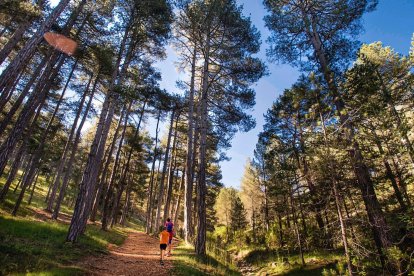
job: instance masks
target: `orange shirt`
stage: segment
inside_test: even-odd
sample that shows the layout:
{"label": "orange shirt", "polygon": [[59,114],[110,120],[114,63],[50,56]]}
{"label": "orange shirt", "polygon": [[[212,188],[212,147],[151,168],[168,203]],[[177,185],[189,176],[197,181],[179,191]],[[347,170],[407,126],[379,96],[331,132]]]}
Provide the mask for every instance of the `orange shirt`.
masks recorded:
{"label": "orange shirt", "polygon": [[160,244],[167,244],[169,239],[169,233],[165,230],[161,232],[160,235]]}

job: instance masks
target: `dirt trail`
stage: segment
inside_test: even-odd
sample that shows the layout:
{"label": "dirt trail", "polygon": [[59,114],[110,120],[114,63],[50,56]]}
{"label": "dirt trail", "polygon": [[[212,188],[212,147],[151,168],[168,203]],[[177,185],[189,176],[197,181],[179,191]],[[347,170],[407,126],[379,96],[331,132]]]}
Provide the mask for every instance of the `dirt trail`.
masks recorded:
{"label": "dirt trail", "polygon": [[[166,257],[164,261],[164,265],[160,265],[159,246],[159,239],[147,235],[141,232],[130,232],[123,246],[110,248],[110,252],[108,255],[94,256],[89,257],[81,262],[79,265],[88,271],[88,275],[158,275],[171,275],[170,271],[172,268],[172,257]],[[175,246],[177,242],[174,240],[173,245]]]}

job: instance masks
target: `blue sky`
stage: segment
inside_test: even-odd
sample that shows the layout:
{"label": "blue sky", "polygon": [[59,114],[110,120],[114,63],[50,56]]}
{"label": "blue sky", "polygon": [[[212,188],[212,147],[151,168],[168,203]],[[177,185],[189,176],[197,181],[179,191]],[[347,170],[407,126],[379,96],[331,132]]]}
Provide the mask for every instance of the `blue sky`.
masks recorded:
{"label": "blue sky", "polygon": [[[243,175],[245,162],[248,158],[253,156],[253,152],[257,139],[257,135],[261,131],[264,122],[263,115],[273,102],[283,90],[290,87],[296,80],[300,72],[288,65],[269,63],[265,55],[265,50],[268,46],[266,40],[270,33],[264,26],[263,18],[266,13],[261,0],[239,0],[238,2],[244,6],[244,14],[250,17],[253,23],[261,33],[262,39],[261,52],[257,55],[267,63],[270,75],[261,79],[254,87],[256,94],[256,105],[254,109],[251,113],[255,118],[257,123],[256,128],[247,133],[238,133],[233,140],[232,147],[228,152],[228,156],[232,158],[230,161],[221,162],[223,177],[223,182],[225,186],[240,187],[240,181]],[[363,17],[365,32],[361,35],[360,40],[365,43],[370,43],[376,41],[382,41],[384,45],[390,46],[398,52],[405,54],[409,52],[411,37],[414,31],[414,0],[379,0],[379,4],[375,12],[367,14]],[[167,48],[167,52],[168,56],[166,60],[158,63],[157,66],[161,72],[163,78],[161,86],[171,92],[179,92],[175,85],[176,80],[184,77],[175,70],[174,63],[176,56],[171,48]]]}

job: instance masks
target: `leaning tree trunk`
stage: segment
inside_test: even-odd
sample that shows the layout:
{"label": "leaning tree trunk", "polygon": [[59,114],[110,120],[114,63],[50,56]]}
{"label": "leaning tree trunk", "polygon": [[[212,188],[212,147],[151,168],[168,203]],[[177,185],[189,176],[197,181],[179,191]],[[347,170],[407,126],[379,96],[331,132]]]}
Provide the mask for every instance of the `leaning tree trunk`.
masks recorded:
{"label": "leaning tree trunk", "polygon": [[25,21],[24,23],[23,21],[15,31],[12,36],[7,42],[1,50],[0,53],[0,65],[3,64],[3,63],[15,47],[20,41],[22,39],[23,35],[25,32],[30,26],[32,22],[30,21]]}
{"label": "leaning tree trunk", "polygon": [[[351,161],[367,212],[369,221],[373,232],[373,236],[381,262],[383,267],[386,267],[386,262],[387,258],[384,253],[386,249],[393,245],[389,226],[386,221],[377,198],[373,183],[369,171],[362,154],[359,144],[356,140],[353,127],[348,114],[344,112],[345,104],[339,92],[334,79],[334,74],[331,70],[326,58],[326,54],[317,29],[315,22],[307,22],[307,33],[312,43],[316,57],[322,69],[323,76],[334,99],[334,103],[340,119],[340,123],[344,126],[345,132],[345,140],[350,148],[349,152]],[[390,268],[391,272],[394,269]]]}
{"label": "leaning tree trunk", "polygon": [[[26,98],[30,91],[30,89],[34,83],[44,67],[50,60],[52,52],[48,52],[48,53],[37,66],[31,77],[25,86],[23,90],[10,109],[3,119],[0,125],[0,135],[2,135],[12,120],[14,116],[19,109],[25,98]],[[2,99],[0,100],[0,104],[1,110],[2,110],[7,103],[7,99]],[[1,98],[2,98],[4,94],[3,93],[0,97]]]}
{"label": "leaning tree trunk", "polygon": [[[5,60],[9,55],[12,51],[22,39],[25,32],[28,30],[32,23],[32,21],[28,20],[23,21],[25,22],[20,23],[20,24],[6,44],[0,52],[0,65],[2,65]],[[37,5],[39,10],[42,10],[45,0],[41,0],[36,2]]]}
{"label": "leaning tree trunk", "polygon": [[[91,221],[95,221],[99,205],[103,210],[104,201],[109,190],[109,186],[105,184],[110,182],[107,178],[110,164],[111,164],[113,152],[114,152],[116,144],[118,138],[118,134],[121,128],[122,124],[123,117],[120,116],[111,142],[109,148],[107,149],[107,153],[105,153],[106,159],[101,175],[99,179],[97,192],[95,192],[94,199],[93,207],[90,218]],[[103,199],[102,203],[99,202],[101,198]],[[99,172],[102,168],[101,165]],[[120,114],[123,115],[123,112]]]}
{"label": "leaning tree trunk", "polygon": [[[66,170],[63,177],[62,185],[60,189],[58,198],[57,198],[54,210],[51,219],[57,219],[59,214],[61,204],[64,198],[71,174],[74,160],[75,160],[75,156],[77,152],[78,145],[80,140],[81,132],[90,110],[93,98],[99,78],[99,74],[98,74],[88,100],[83,116],[79,125],[76,131],[75,137],[73,143],[68,140],[72,145],[71,154],[67,163]],[[78,111],[76,115],[79,116],[82,110],[83,102],[79,107]],[[76,128],[77,123],[73,125]]]}
{"label": "leaning tree trunk", "polygon": [[168,135],[167,140],[166,149],[164,157],[163,166],[161,177],[158,194],[157,209],[157,211],[155,223],[155,226],[156,232],[159,227],[160,223],[161,212],[163,200],[164,192],[164,187],[165,177],[167,172],[169,156],[171,139],[173,128],[175,112],[175,110],[173,110],[171,114],[171,116]]}
{"label": "leaning tree trunk", "polygon": [[122,226],[125,226],[127,217],[128,209],[129,211],[131,192],[132,192],[131,185],[132,180],[130,179],[128,182],[126,190],[125,202],[122,208],[122,214],[120,219],[119,222]]}

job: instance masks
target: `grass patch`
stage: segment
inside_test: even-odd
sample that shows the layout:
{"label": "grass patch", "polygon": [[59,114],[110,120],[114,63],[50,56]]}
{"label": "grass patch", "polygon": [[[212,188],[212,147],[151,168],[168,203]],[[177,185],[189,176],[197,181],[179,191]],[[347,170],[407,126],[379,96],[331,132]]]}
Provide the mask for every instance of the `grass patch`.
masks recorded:
{"label": "grass patch", "polygon": [[201,276],[202,275],[241,275],[235,268],[226,266],[211,256],[208,255],[203,257],[198,256],[194,253],[194,249],[191,247],[183,245],[180,245],[174,249],[174,262],[173,260],[174,267],[172,271],[172,275],[182,276],[187,275]]}
{"label": "grass patch", "polygon": [[[288,275],[292,276],[309,275],[321,275],[324,269],[328,270],[332,269],[337,270],[342,270],[344,267],[343,262],[345,261],[342,253],[338,251],[330,252],[318,251],[305,253],[304,255],[306,266],[301,265],[301,260],[299,254],[288,254],[287,252],[272,250],[258,249],[260,250],[253,250],[246,255],[244,259],[247,263],[253,265],[259,269],[256,273],[267,273],[277,275]],[[288,262],[285,261],[287,257]]]}
{"label": "grass patch", "polygon": [[74,244],[65,242],[68,226],[64,224],[51,221],[47,222],[36,221],[20,217],[0,216],[0,274],[19,273],[34,273],[44,275],[71,275],[80,273],[80,269],[73,266],[75,262],[84,256],[107,252],[107,245],[110,243],[121,245],[127,235],[118,228],[108,232],[99,230],[98,226],[92,225],[88,225],[85,235],[80,238],[78,243]]}
{"label": "grass patch", "polygon": [[[26,194],[19,209],[17,218],[9,215],[21,190],[18,188],[15,194],[13,191],[17,181],[12,185],[5,201],[0,206],[0,275],[80,275],[85,273],[81,268],[76,267],[76,263],[82,258],[89,255],[94,255],[107,252],[107,244],[112,244],[121,245],[127,236],[125,229],[118,227],[113,228],[110,232],[101,231],[98,225],[88,225],[86,229],[85,234],[81,236],[77,244],[74,244],[65,242],[69,225],[59,222],[53,221],[45,217],[40,218],[36,211],[44,209],[46,205],[44,201],[47,191],[48,184],[42,175],[40,176],[38,182],[31,205],[27,204],[30,192],[26,190]],[[65,204],[62,204],[62,211],[67,214],[71,214],[72,210]],[[2,176],[0,183],[4,184],[5,180]]]}
{"label": "grass patch", "polygon": [[99,230],[98,226],[92,225],[88,225],[85,235],[80,238],[78,243],[74,244],[65,242],[68,226],[64,224],[55,222],[42,222],[20,217],[0,216],[0,274],[17,273],[34,273],[44,275],[68,275],[79,274],[79,268],[73,267],[74,263],[81,258],[88,255],[107,252],[107,245],[110,243],[119,245],[123,243],[126,235],[121,229],[117,228],[109,232]]}

